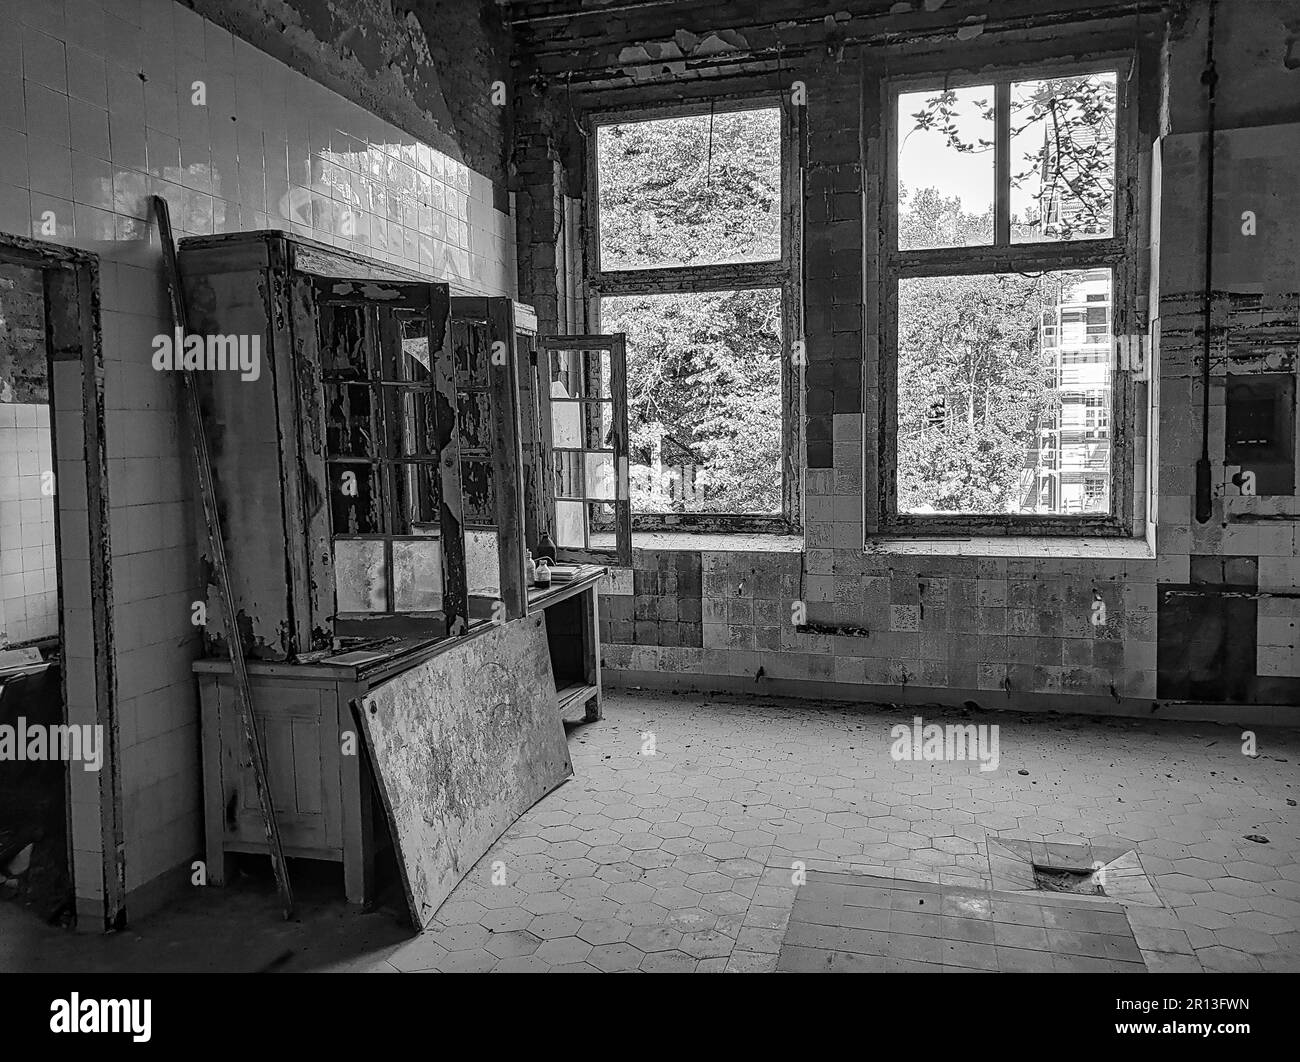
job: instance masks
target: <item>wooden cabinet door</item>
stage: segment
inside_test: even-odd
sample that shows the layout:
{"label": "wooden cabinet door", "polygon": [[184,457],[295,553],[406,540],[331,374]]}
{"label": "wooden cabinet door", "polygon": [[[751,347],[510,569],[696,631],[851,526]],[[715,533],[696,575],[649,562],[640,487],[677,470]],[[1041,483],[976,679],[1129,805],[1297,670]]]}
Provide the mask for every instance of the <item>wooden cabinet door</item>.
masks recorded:
{"label": "wooden cabinet door", "polygon": [[468,618],[454,370],[446,333],[450,294],[447,285],[297,276],[293,301],[298,393],[306,482],[303,497],[311,500],[306,518],[313,549],[313,614],[338,636],[410,635],[432,630],[454,636],[467,630]]}
{"label": "wooden cabinet door", "polygon": [[466,562],[471,605],[499,619],[516,619],[526,614],[525,543],[525,505],[520,390],[520,376],[529,366],[522,364],[512,300],[505,298],[452,297],[449,343],[455,368],[457,427],[460,451]]}
{"label": "wooden cabinet door", "polygon": [[[256,717],[266,754],[267,776],[283,844],[288,854],[321,856],[342,851],[342,817],[335,689],[264,680],[256,683],[254,700]],[[258,851],[265,850],[265,829],[256,793],[255,782],[229,677],[223,675],[217,684],[219,700],[222,796],[227,841]]]}

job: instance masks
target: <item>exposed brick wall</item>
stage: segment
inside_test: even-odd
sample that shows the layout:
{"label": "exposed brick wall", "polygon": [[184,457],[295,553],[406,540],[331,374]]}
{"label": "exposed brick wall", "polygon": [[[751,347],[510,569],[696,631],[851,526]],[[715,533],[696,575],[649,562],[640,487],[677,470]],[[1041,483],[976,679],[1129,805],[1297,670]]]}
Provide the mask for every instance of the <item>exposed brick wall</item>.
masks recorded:
{"label": "exposed brick wall", "polygon": [[[804,599],[804,559],[795,552],[672,552],[635,550],[632,594],[617,579],[602,598],[604,662],[617,671],[678,673],[686,686],[716,676],[753,679],[758,690],[770,679],[883,687],[874,695],[899,700],[910,687],[929,699],[946,689],[989,706],[1016,705],[1024,693],[1088,695],[1094,704],[1147,695],[1155,662],[1155,586],[1153,565],[1122,560],[1050,563],[1041,558],[991,557],[867,556],[852,574],[842,568],[833,577],[837,600],[832,604]],[[694,604],[679,580],[662,581],[664,574],[690,567],[697,559],[701,564],[702,642],[678,641],[680,625],[664,621]],[[1104,624],[1092,624],[1092,606],[1099,593],[1108,604]],[[811,626],[796,628],[794,608],[802,602]]]}
{"label": "exposed brick wall", "polygon": [[631,593],[607,595],[602,605],[602,641],[627,645],[687,647],[702,648],[704,644],[702,597],[704,580],[701,555],[689,552],[673,553],[635,551],[630,588],[624,579],[623,588]]}
{"label": "exposed brick wall", "polygon": [[834,423],[837,415],[860,415],[863,410],[862,363],[864,328],[863,275],[863,205],[864,179],[860,140],[861,103],[857,63],[828,64],[814,82],[807,112],[808,127],[804,209],[804,271],[805,338],[808,362],[805,374],[807,461],[808,469],[836,468]]}

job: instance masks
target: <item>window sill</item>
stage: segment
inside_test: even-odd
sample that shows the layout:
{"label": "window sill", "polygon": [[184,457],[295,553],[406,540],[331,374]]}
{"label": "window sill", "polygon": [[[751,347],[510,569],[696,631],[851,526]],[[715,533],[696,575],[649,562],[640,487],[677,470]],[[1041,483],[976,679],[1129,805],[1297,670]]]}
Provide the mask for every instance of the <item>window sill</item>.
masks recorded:
{"label": "window sill", "polygon": [[[803,536],[766,533],[729,533],[692,531],[633,532],[632,549],[666,552],[760,552],[802,553],[805,547]],[[592,545],[598,546],[597,536],[592,535]],[[612,548],[612,534],[609,543]]]}
{"label": "window sill", "polygon": [[933,538],[883,536],[870,539],[863,548],[866,555],[883,555],[1037,558],[1108,560],[1154,560],[1155,556],[1145,539],[1082,536],[1076,537],[1048,536],[982,536]]}

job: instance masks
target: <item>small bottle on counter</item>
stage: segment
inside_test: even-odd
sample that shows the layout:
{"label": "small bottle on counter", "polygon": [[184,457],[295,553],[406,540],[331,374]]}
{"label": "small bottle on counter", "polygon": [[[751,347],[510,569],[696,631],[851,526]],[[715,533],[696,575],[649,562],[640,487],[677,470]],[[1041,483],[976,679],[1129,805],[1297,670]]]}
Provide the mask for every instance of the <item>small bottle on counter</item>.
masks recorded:
{"label": "small bottle on counter", "polygon": [[546,558],[553,562],[556,560],[557,550],[556,545],[547,531],[543,531],[540,537],[535,551],[538,559]]}
{"label": "small bottle on counter", "polygon": [[533,585],[536,575],[536,565],[531,551],[526,551],[526,560],[525,567],[526,585]]}
{"label": "small bottle on counter", "polygon": [[552,580],[552,576],[550,562],[547,558],[541,556],[536,563],[536,568],[534,584],[538,587],[550,587]]}

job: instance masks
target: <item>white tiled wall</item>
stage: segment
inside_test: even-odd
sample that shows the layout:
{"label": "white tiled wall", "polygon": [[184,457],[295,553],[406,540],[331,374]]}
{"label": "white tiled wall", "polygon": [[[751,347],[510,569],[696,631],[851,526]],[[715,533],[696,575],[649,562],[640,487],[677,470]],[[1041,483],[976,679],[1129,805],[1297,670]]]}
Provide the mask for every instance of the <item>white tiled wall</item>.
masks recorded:
{"label": "white tiled wall", "polygon": [[[169,0],[7,0],[0,10],[0,231],[91,249],[99,255],[111,517],[113,617],[128,890],[191,859],[202,845],[196,691],[189,667],[198,646],[189,618],[200,580],[191,533],[192,478],[173,378],[150,369],[151,339],[170,328],[159,282],[159,256],[145,197],[155,193],[167,197],[179,236],[277,227],[414,269],[475,295],[515,294],[513,220],[493,207],[489,181]],[[94,896],[98,887],[93,815],[73,816],[78,895]],[[61,489],[72,472],[60,467]]]}
{"label": "white tiled wall", "polygon": [[58,634],[56,546],[52,489],[54,485],[49,409],[47,404],[0,403],[0,646]]}
{"label": "white tiled wall", "polygon": [[0,17],[9,21],[0,37],[0,230],[86,245],[106,240],[143,238],[146,194],[163,194],[172,206],[174,224],[187,235],[280,227],[419,270],[479,294],[513,294],[515,285],[511,218],[493,208],[491,182],[170,0],[116,0],[102,7],[91,0],[10,0]]}

